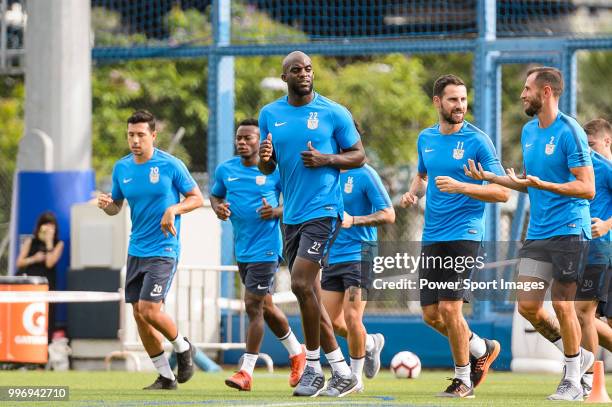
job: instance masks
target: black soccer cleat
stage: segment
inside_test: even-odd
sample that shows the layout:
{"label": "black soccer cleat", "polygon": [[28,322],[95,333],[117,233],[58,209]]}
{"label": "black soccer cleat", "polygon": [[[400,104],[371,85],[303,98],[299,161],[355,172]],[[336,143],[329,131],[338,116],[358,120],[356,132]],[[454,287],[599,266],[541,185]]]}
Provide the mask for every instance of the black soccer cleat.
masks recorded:
{"label": "black soccer cleat", "polygon": [[165,377],[161,375],[159,375],[155,382],[148,386],[143,388],[143,390],[177,390],[177,380],[172,380]]}
{"label": "black soccer cleat", "polygon": [[458,378],[449,379],[451,383],[444,392],[438,393],[436,397],[455,398],[474,398],[473,386],[469,386],[460,379]]}
{"label": "black soccer cleat", "polygon": [[180,353],[176,353],[178,369],[177,370],[177,379],[178,383],[184,383],[191,379],[194,374],[194,364],[193,360],[195,356],[196,350],[186,337],[183,338],[189,345],[189,349],[185,351]]}

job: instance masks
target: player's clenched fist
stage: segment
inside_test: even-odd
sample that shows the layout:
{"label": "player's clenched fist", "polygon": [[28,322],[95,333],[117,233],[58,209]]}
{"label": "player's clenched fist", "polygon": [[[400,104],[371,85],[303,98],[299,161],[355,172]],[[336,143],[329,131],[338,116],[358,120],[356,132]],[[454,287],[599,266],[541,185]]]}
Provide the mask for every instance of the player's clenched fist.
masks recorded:
{"label": "player's clenched fist", "polygon": [[272,136],[269,132],[266,139],[260,144],[259,155],[261,160],[265,162],[267,162],[271,159],[273,151],[272,138]]}
{"label": "player's clenched fist", "polygon": [[410,192],[407,192],[401,196],[400,205],[404,208],[406,208],[410,206],[416,205],[418,201],[418,197],[414,194]]}
{"label": "player's clenched fist", "polygon": [[113,203],[113,200],[110,194],[108,194],[102,193],[98,195],[97,202],[97,206],[102,209],[106,209],[109,205]]}

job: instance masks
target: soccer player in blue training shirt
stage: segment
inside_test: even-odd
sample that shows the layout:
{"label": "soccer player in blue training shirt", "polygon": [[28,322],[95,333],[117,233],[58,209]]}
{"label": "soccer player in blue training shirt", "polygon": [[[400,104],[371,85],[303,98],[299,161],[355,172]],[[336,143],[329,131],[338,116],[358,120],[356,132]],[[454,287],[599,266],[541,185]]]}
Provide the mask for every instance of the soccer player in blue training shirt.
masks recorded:
{"label": "soccer player in blue training shirt", "polygon": [[238,264],[241,279],[246,288],[244,301],[249,320],[247,335],[246,351],[239,371],[225,381],[228,386],[245,391],[251,391],[253,373],[264,333],[264,320],[289,352],[291,369],[289,382],[293,388],[297,385],[305,365],[305,352],[293,333],[283,312],[273,304],[271,293],[275,274],[278,268],[282,247],[281,235],[279,222],[282,215],[282,208],[279,204],[280,188],[280,179],[278,171],[266,176],[258,170],[260,135],[257,119],[246,119],[241,122],[236,130],[235,145],[239,157],[235,157],[219,165],[215,172],[215,177],[210,197],[211,205],[220,220],[231,220],[234,231],[235,254]]}
{"label": "soccer player in blue training shirt", "polygon": [[[612,141],[612,127],[605,119],[594,119],[584,125],[591,151],[595,180],[596,196],[590,201],[591,231],[593,240],[589,244],[588,261],[582,278],[578,285],[575,305],[578,318],[582,331],[582,347],[596,354],[599,343],[612,352],[612,328],[596,317],[598,303],[600,307],[600,314],[609,318],[612,317],[612,298],[609,293],[612,270],[611,236],[612,218],[612,155],[610,148]],[[584,398],[589,396],[592,388],[593,376],[592,366],[582,377],[581,382]]]}
{"label": "soccer player in blue training shirt", "polygon": [[362,250],[369,250],[371,245],[375,245],[377,240],[377,225],[395,223],[395,212],[388,194],[379,176],[373,168],[366,164],[360,168],[340,171],[340,179],[345,213],[340,233],[330,250],[328,264],[323,268],[321,284],[323,304],[331,319],[335,333],[347,339],[349,351],[351,369],[359,381],[358,391],[363,391],[362,373],[365,369],[366,378],[373,378],[380,370],[380,354],[384,345],[384,337],[381,333],[371,334],[367,333],[362,321],[364,310],[367,303],[366,295],[371,283],[369,263],[368,258],[362,258]]}
{"label": "soccer player in blue training shirt", "polygon": [[305,370],[293,394],[297,396],[316,396],[323,391],[325,380],[320,363],[320,345],[324,350],[333,370],[332,377],[322,395],[333,396],[343,396],[356,390],[358,380],[351,372],[336,341],[330,319],[321,303],[320,294],[319,270],[335,234],[340,228],[340,220],[343,214],[342,197],[339,182],[339,170],[361,167],[365,160],[365,153],[351,116],[347,109],[313,91],[313,71],[311,59],[302,52],[294,51],[283,59],[281,78],[287,83],[288,95],[265,106],[260,112],[259,121],[261,135],[267,135],[261,143],[259,168],[265,174],[272,174],[278,164],[284,201],[283,220],[284,254],[290,268],[292,289],[297,298],[300,307],[307,351]]}
{"label": "soccer player in blue training shirt", "polygon": [[[126,198],[131,211],[131,232],[128,252],[125,288],[125,301],[133,304],[133,313],[143,345],[159,374],[158,379],[144,390],[177,389],[177,382],[184,383],[194,375],[193,356],[196,350],[178,331],[177,326],[167,314],[162,311],[162,304],[168,292],[176,269],[179,253],[180,216],[204,205],[202,195],[197,185],[182,162],[173,156],[154,147],[154,142],[157,136],[155,116],[145,111],[137,111],[128,118],[127,138],[131,153],[118,161],[114,166],[112,178],[112,194],[100,194],[97,205],[109,215],[115,215],[120,212]],[[178,372],[176,378],[163,351],[162,335],[171,342],[177,356]],[[186,198],[181,201],[180,194]]]}
{"label": "soccer player in blue training shirt", "polygon": [[[522,284],[543,284],[543,290],[518,291],[517,296],[519,313],[531,323],[536,330],[560,349],[565,354],[565,373],[555,393],[549,396],[549,400],[575,401],[583,399],[583,391],[580,383],[581,377],[591,366],[594,360],[593,354],[580,346],[581,330],[574,306],[577,283],[582,275],[591,234],[591,222],[588,200],[595,196],[594,173],[585,132],[574,119],[559,111],[558,105],[563,89],[563,76],[556,68],[538,67],[529,70],[521,97],[526,115],[537,116],[523,127],[521,140],[524,166],[524,177],[518,177],[511,167],[504,177],[491,173],[471,163],[469,172],[473,177],[508,187],[530,195],[530,218],[526,240],[519,253],[520,259],[518,281]],[[545,293],[551,283],[552,301],[557,318],[549,315],[543,307]]]}
{"label": "soccer player in blue training shirt", "polygon": [[478,255],[484,235],[484,220],[485,202],[506,202],[510,194],[506,188],[473,180],[465,174],[464,166],[469,159],[480,161],[489,170],[503,175],[503,169],[488,135],[463,119],[467,109],[467,90],[463,81],[455,75],[443,75],[435,81],[433,91],[433,103],[439,114],[439,123],[422,131],[417,141],[418,157],[418,171],[407,193],[402,196],[401,205],[405,207],[415,205],[426,193],[425,221],[422,239],[422,259],[419,274],[419,282],[433,282],[447,284],[444,288],[437,289],[426,285],[419,290],[424,322],[448,338],[455,365],[455,375],[447,389],[437,395],[441,397],[468,398],[474,397],[474,388],[484,380],[489,367],[499,354],[501,345],[496,341],[480,338],[476,333],[472,332],[463,316],[462,307],[469,294],[461,285],[463,280],[470,279],[471,270],[464,267],[446,267],[448,262],[438,260],[452,258],[452,265],[473,264]]}

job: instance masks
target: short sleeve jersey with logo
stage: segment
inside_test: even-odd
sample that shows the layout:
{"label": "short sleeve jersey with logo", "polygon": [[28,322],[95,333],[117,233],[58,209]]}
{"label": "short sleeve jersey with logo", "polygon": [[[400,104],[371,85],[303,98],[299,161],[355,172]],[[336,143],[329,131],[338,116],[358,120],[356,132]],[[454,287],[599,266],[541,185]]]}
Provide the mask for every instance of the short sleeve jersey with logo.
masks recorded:
{"label": "short sleeve jersey with logo", "polygon": [[446,135],[441,133],[438,124],[422,131],[419,136],[417,143],[418,157],[418,173],[427,174],[428,180],[426,195],[425,222],[422,239],[424,243],[461,240],[482,241],[484,236],[484,215],[485,203],[462,194],[453,194],[441,192],[436,186],[435,179],[439,176],[449,176],[460,182],[482,185],[483,181],[475,180],[465,175],[463,166],[468,164],[468,159],[472,159],[477,163],[481,163],[485,170],[491,171],[499,175],[505,174],[490,138],[482,131],[465,120],[463,125],[459,131]]}
{"label": "short sleeve jersey with logo", "polygon": [[[591,157],[594,169],[596,193],[594,199],[590,200],[590,217],[605,220],[612,218],[612,162],[603,156],[591,150]],[[591,241],[589,247],[589,251],[588,264],[608,264],[612,265],[612,232],[609,230],[607,234]]]}
{"label": "short sleeve jersey with logo", "polygon": [[[350,216],[365,216],[393,206],[379,176],[373,168],[366,164],[360,168],[348,170],[340,173],[340,183],[342,190],[344,209]],[[377,228],[373,226],[355,226],[347,229],[341,229],[334,243],[331,247],[329,257],[329,264],[334,264],[348,262],[357,262],[362,260],[361,253],[363,244],[367,242],[377,242]]]}
{"label": "short sleeve jersey with logo", "polygon": [[360,139],[348,110],[339,104],[316,93],[313,99],[308,105],[297,107],[289,105],[287,95],[267,105],[261,110],[259,118],[260,131],[262,139],[271,133],[275,159],[279,170],[284,203],[283,223],[297,225],[316,218],[342,216],[343,208],[339,183],[339,170],[329,166],[310,168],[304,166],[301,156],[301,152],[308,150],[307,143],[311,142],[313,147],[324,154],[335,154],[354,145]]}
{"label": "short sleeve jersey with logo", "polygon": [[141,164],[136,163],[132,154],[125,156],[115,164],[112,177],[112,200],[126,199],[129,205],[132,225],[128,254],[132,256],[143,257],[152,257],[157,256],[178,258],[180,250],[178,235],[180,231],[180,216],[175,216],[176,237],[170,234],[166,237],[159,226],[164,213],[168,207],[180,202],[180,194],[185,194],[195,188],[196,184],[184,164],[177,158],[161,150],[155,149],[151,159]]}
{"label": "short sleeve jersey with logo", "polygon": [[279,206],[280,186],[280,178],[278,170],[269,175],[265,175],[260,172],[257,166],[243,166],[240,157],[235,157],[218,166],[215,172],[215,180],[210,194],[223,199],[230,203],[230,220],[234,229],[234,240],[236,261],[243,263],[260,262],[277,262],[281,254],[282,244],[279,219],[267,220],[261,220],[258,210],[262,205],[262,198],[265,198],[268,204],[274,207]]}
{"label": "short sleeve jersey with logo", "polygon": [[[577,167],[592,166],[590,154],[586,135],[580,125],[572,118],[560,112],[555,120],[548,128],[540,128],[538,118],[529,122],[523,127],[521,140],[524,164],[526,174],[536,176],[545,181],[556,183],[567,183],[576,179],[570,170]],[[588,200],[584,199],[560,195],[552,192],[529,187],[528,192],[530,200],[530,220],[526,238],[530,240],[539,240],[561,235],[579,235],[583,233],[589,239],[591,238],[589,205]]]}

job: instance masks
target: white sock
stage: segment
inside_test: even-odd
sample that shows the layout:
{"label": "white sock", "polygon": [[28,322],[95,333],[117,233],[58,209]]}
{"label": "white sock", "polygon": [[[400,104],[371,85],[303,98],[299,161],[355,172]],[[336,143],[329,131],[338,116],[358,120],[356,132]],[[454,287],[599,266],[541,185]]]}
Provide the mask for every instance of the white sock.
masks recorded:
{"label": "white sock", "polygon": [[173,373],[168,360],[166,357],[164,352],[160,353],[162,354],[150,358],[151,359],[156,369],[160,375],[166,378],[171,380],[175,380],[175,377]]}
{"label": "white sock", "polygon": [[590,387],[592,388],[593,384],[593,379],[594,375],[591,371],[591,373],[586,373],[582,376],[582,380]]}
{"label": "white sock", "polygon": [[246,353],[244,353],[242,363],[240,369],[248,373],[251,377],[253,376],[253,372],[258,358],[258,354]]}
{"label": "white sock", "polygon": [[350,376],[351,370],[347,364],[341,351],[339,347],[337,349],[325,355],[331,366],[333,372],[338,372],[342,377]]}
{"label": "white sock", "polygon": [[483,339],[479,337],[476,333],[472,332],[472,335],[469,341],[469,348],[470,354],[476,358],[482,357],[486,352],[486,345]]}
{"label": "white sock", "polygon": [[290,328],[289,331],[286,335],[279,339],[288,352],[290,357],[303,353],[302,346],[297,339],[297,338]]}
{"label": "white sock", "polygon": [[306,350],[306,366],[310,366],[310,367],[314,368],[315,372],[322,373],[322,370],[320,362],[320,348],[315,349],[317,350]]}
{"label": "white sock", "polygon": [[472,384],[470,378],[470,363],[466,364],[468,365],[463,366],[459,366],[455,365],[455,373],[454,377],[462,380],[464,384],[468,385],[468,386],[472,387]]}
{"label": "white sock", "polygon": [[171,343],[175,352],[180,353],[184,352],[188,350],[189,350],[189,344],[179,332],[177,336]]}
{"label": "white sock", "polygon": [[371,334],[366,334],[366,339],[365,343],[366,351],[369,352],[373,351],[375,347],[375,343]]}
{"label": "white sock", "polygon": [[563,345],[562,338],[559,338],[559,339],[553,342],[552,343],[563,353],[564,353],[564,349]]}
{"label": "white sock", "polygon": [[350,360],[350,368],[352,372],[357,378],[360,383],[362,382],[362,374],[365,360],[365,356],[360,358],[355,359],[351,357]]}
{"label": "white sock", "polygon": [[570,381],[579,388],[581,388],[580,383],[580,352],[577,356],[569,357],[566,354],[565,359],[565,365],[566,367],[565,378]]}

